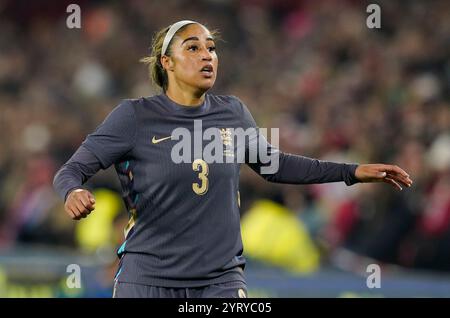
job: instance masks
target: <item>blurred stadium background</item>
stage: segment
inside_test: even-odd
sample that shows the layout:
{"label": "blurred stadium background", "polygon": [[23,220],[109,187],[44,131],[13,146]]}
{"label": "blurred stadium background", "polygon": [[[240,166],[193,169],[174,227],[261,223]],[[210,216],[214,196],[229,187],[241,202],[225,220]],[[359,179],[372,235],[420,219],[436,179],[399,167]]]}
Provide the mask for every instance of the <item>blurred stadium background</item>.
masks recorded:
{"label": "blurred stadium background", "polygon": [[[347,162],[390,162],[398,164],[410,173],[415,183],[412,188],[399,192],[381,184],[346,187],[343,183],[308,186],[269,185],[244,166],[241,178],[242,222],[250,297],[450,297],[450,3],[446,1],[330,1],[270,0],[59,1],[41,0],[37,1],[0,1],[0,210],[0,297],[110,297],[116,262],[115,251],[122,241],[127,214],[121,201],[117,179],[112,169],[99,173],[88,184],[97,196],[97,212],[81,222],[72,222],[64,213],[63,204],[51,188],[53,175],[85,138],[122,99],[159,93],[149,84],[146,68],[137,61],[148,52],[152,35],[158,29],[180,19],[193,19],[219,29],[224,40],[218,43],[219,75],[213,93],[237,95],[246,103],[261,127],[279,127],[281,150],[318,158]],[[81,29],[66,28],[66,7],[73,2],[81,6]],[[66,284],[68,264],[79,264],[82,271],[82,289],[69,289]],[[366,266],[372,262],[381,266],[381,289],[368,289]],[[372,2],[381,6],[381,29],[368,29],[366,8]]]}

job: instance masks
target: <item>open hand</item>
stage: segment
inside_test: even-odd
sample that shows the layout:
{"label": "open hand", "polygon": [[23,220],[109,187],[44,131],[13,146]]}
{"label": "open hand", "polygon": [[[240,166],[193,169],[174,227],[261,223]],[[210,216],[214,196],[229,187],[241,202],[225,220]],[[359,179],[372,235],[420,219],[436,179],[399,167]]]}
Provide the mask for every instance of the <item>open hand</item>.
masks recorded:
{"label": "open hand", "polygon": [[358,166],[355,172],[355,176],[359,181],[364,183],[369,182],[384,182],[390,184],[399,190],[402,190],[402,186],[410,187],[413,183],[408,174],[404,170],[399,167],[395,165],[377,164],[363,164]]}
{"label": "open hand", "polygon": [[79,220],[82,218],[86,218],[95,208],[95,199],[93,195],[88,191],[84,189],[76,189],[71,191],[67,197],[64,207],[66,212],[71,218],[75,220]]}

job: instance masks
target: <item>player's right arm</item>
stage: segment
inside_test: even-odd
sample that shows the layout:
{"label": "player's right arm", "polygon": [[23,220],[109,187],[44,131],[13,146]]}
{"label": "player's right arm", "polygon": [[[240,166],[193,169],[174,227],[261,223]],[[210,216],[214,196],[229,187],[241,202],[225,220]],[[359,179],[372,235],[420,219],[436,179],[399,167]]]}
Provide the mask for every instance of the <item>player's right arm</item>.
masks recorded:
{"label": "player's right arm", "polygon": [[92,133],[88,135],[86,139],[69,160],[61,168],[54,177],[54,187],[56,191],[65,202],[65,212],[73,219],[78,220],[87,216],[95,207],[95,198],[90,192],[82,187],[84,183],[101,169],[106,169],[114,163],[120,161],[122,157],[133,149],[136,141],[137,122],[133,104],[129,100],[125,100],[110,113],[100,126]]}
{"label": "player's right arm", "polygon": [[72,219],[77,220],[84,218],[92,212],[95,208],[95,197],[87,190],[82,188],[82,185],[91,177],[101,169],[101,164],[95,155],[84,146],[82,144],[70,159],[61,168],[54,177],[53,184],[55,189],[65,202],[64,207],[66,212]]}

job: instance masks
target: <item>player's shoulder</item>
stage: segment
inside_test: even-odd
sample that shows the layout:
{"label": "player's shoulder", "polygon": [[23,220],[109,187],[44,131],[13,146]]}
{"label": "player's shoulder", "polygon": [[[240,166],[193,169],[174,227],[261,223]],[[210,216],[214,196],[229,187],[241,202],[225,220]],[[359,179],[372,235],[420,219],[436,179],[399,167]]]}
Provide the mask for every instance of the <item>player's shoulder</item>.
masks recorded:
{"label": "player's shoulder", "polygon": [[142,106],[144,106],[153,103],[156,96],[153,96],[149,97],[126,98],[122,99],[117,107],[118,108],[120,108],[122,112],[132,113],[137,114],[144,109],[146,108]]}
{"label": "player's shoulder", "polygon": [[134,102],[130,99],[121,99],[112,109],[108,116],[110,118],[120,118],[121,116],[125,116],[129,117],[130,116],[134,116],[135,111]]}
{"label": "player's shoulder", "polygon": [[166,105],[169,103],[169,98],[168,100],[167,96],[163,93],[159,94],[156,94],[135,99],[133,99],[134,105],[139,106],[140,110],[143,111],[148,111],[152,112],[161,108],[161,106]]}
{"label": "player's shoulder", "polygon": [[212,104],[214,104],[220,107],[225,107],[231,111],[240,113],[241,112],[242,112],[243,107],[243,103],[237,96],[233,95],[222,95],[208,94],[209,97]]}
{"label": "player's shoulder", "polygon": [[238,104],[241,103],[240,99],[237,97],[233,95],[224,95],[208,94],[208,95],[212,101],[217,103],[225,105],[225,106]]}
{"label": "player's shoulder", "polygon": [[127,112],[134,111],[135,105],[139,103],[138,100],[139,99],[131,98],[123,98],[117,103],[113,110],[114,111]]}
{"label": "player's shoulder", "polygon": [[249,110],[244,102],[238,97],[234,95],[212,95],[212,97],[216,99],[219,103],[221,103],[238,118],[241,120],[245,127],[255,127],[256,124]]}
{"label": "player's shoulder", "polygon": [[123,105],[123,107],[127,107],[134,108],[144,103],[145,99],[144,97],[140,97],[138,98],[128,98],[122,99],[120,105]]}

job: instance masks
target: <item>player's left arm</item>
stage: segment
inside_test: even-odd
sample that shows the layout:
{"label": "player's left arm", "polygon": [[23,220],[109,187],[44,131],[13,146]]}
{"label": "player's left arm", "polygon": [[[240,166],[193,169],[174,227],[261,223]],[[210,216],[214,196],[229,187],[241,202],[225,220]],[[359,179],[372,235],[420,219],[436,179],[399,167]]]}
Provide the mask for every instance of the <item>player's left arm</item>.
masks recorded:
{"label": "player's left arm", "polygon": [[[355,164],[331,162],[283,152],[270,144],[263,135],[261,135],[255,121],[245,105],[239,100],[241,111],[242,124],[245,128],[252,127],[258,130],[256,137],[246,143],[246,160],[250,157],[247,155],[251,152],[258,153],[256,162],[246,161],[250,168],[268,181],[277,183],[298,184],[311,184],[335,182],[345,182],[348,186],[359,182],[363,183],[374,182],[384,182],[391,185],[402,191],[402,186],[409,187],[413,184],[408,173],[396,165],[388,164]],[[265,159],[270,158],[270,162],[263,162],[260,158],[260,152],[262,148],[266,150]],[[269,173],[265,172],[269,166],[276,167]]]}
{"label": "player's left arm", "polygon": [[[399,167],[395,165],[385,164],[358,164],[340,163],[321,160],[293,154],[283,153],[268,143],[263,136],[259,136],[258,141],[247,151],[259,151],[266,148],[268,157],[273,161],[277,160],[277,163],[269,162],[262,163],[258,156],[257,162],[252,163],[246,162],[255,172],[268,181],[277,183],[300,184],[314,184],[344,181],[348,186],[359,182],[363,183],[374,182],[384,182],[391,185],[400,190],[404,186],[409,188],[412,184],[409,174]],[[273,165],[276,169],[271,173],[264,173],[263,169]],[[256,144],[261,142],[265,145],[261,147]]]}

